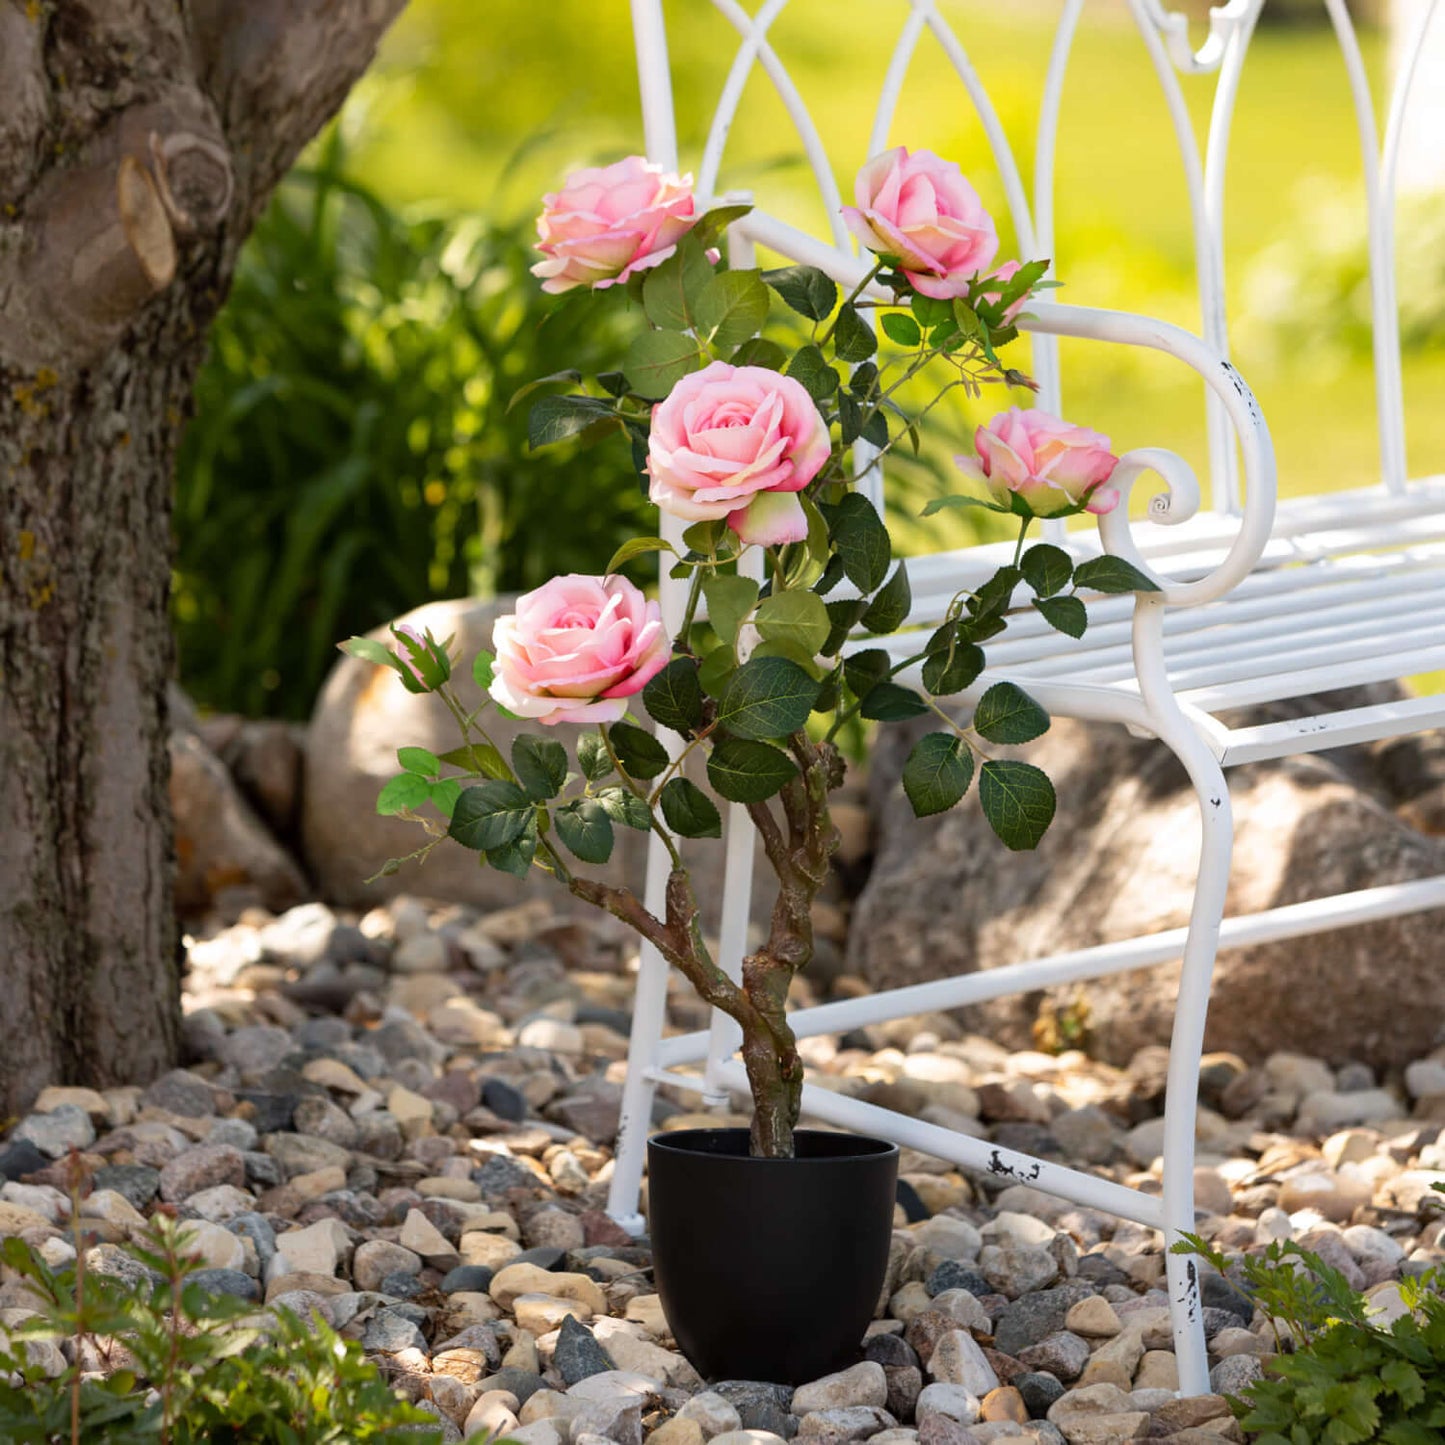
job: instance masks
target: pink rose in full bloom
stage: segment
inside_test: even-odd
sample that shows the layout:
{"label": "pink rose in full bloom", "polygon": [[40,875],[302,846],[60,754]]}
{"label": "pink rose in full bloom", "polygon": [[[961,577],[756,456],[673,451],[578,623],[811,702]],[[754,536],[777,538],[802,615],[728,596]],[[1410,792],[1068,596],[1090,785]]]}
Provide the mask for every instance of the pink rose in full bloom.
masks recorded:
{"label": "pink rose in full bloom", "polygon": [[[1019,260],[1009,260],[999,265],[988,275],[982,278],[984,288],[988,288],[990,283],[1006,283],[1023,267]],[[1029,302],[1029,294],[1025,293],[1004,310],[1002,320],[1005,325],[1011,325]],[[980,294],[983,300],[994,303],[1002,299],[1002,285],[995,289],[983,289]]]}
{"label": "pink rose in full bloom", "polygon": [[690,521],[725,519],[744,542],[771,545],[804,540],[809,525],[797,493],[817,475],[831,453],[827,426],[808,391],[797,381],[764,368],[716,362],[683,378],[654,410],[649,445],[650,498],[666,513]]}
{"label": "pink rose in full bloom", "polygon": [[497,619],[492,636],[496,657],[489,694],[511,713],[546,724],[616,722],[626,713],[627,698],[640,691],[671,659],[671,641],[663,625],[660,607],[625,578],[566,574],[518,598],[516,612]]}
{"label": "pink rose in full bloom", "polygon": [[911,153],[898,146],[869,160],[858,173],[855,190],[857,207],[843,207],[845,222],[864,247],[878,255],[895,258],[916,291],[939,300],[966,296],[970,279],[990,266],[999,248],[995,224],[958,166],[924,149]]}
{"label": "pink rose in full bloom", "polygon": [[533,275],[543,278],[542,290],[557,294],[581,285],[599,289],[627,280],[634,272],[653,267],[672,255],[680,238],[690,229],[695,220],[692,176],[672,175],[636,155],[605,167],[582,169],[570,175],[561,191],[544,196],[544,208],[537,220],[538,248],[547,258],[531,267]]}
{"label": "pink rose in full bloom", "polygon": [[1073,425],[1039,409],[1022,410],[1014,406],[975,431],[976,459],[961,456],[954,459],[966,475],[984,484],[999,502],[1008,503],[1010,492],[1024,496],[1036,516],[1049,516],[1084,501],[1089,512],[1101,514],[1111,511],[1120,500],[1117,491],[1105,485],[1118,462],[1107,437],[1083,427]]}

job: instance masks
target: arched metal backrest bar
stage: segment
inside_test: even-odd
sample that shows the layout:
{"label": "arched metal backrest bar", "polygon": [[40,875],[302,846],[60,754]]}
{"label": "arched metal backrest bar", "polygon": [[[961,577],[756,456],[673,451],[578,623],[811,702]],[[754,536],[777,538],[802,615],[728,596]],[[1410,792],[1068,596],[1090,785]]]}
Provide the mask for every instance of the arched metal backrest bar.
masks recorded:
{"label": "arched metal backrest bar", "polygon": [[[1215,93],[1211,108],[1205,159],[1205,212],[1218,263],[1221,311],[1225,311],[1224,294],[1225,250],[1224,235],[1225,182],[1231,133],[1240,83],[1251,37],[1265,0],[1247,0],[1246,8],[1223,40]],[[1220,500],[1224,509],[1233,515],[1239,511],[1239,482],[1236,450],[1229,445],[1223,452]],[[1221,349],[1227,354],[1227,332],[1222,339]]]}
{"label": "arched metal backrest bar", "polygon": [[[1400,146],[1406,113],[1431,24],[1440,10],[1439,0],[1430,0],[1409,40],[1401,73],[1397,76],[1387,119],[1380,174],[1381,256],[1378,281],[1372,257],[1372,286],[1377,354],[1382,345],[1387,351],[1392,387],[1390,395],[1380,399],[1382,462],[1386,483],[1394,490],[1403,490],[1407,473],[1407,462],[1395,265],[1394,228]],[[1381,366],[1377,359],[1377,377]]]}
{"label": "arched metal backrest bar", "polygon": [[1256,11],[1262,0],[1228,0],[1225,5],[1212,7],[1209,13],[1209,34],[1198,52],[1193,51],[1189,39],[1188,16],[1166,10],[1160,0],[1144,0],[1144,7],[1157,31],[1163,38],[1176,69],[1187,74],[1208,73],[1218,68],[1232,39],[1241,25],[1246,23],[1251,30],[1255,21],[1249,12]]}
{"label": "arched metal backrest bar", "polygon": [[[1127,0],[1160,83],[1184,167],[1190,207],[1204,338],[1218,353],[1227,354],[1228,339],[1222,280],[1222,264],[1210,227],[1205,202],[1205,180],[1190,117],[1169,52],[1161,33],[1161,22],[1168,34],[1176,17],[1163,13],[1155,0]],[[1230,492],[1232,442],[1215,392],[1206,395],[1206,413],[1213,508],[1235,514],[1239,509],[1239,499]],[[1185,67],[1192,71],[1202,68],[1202,63]]]}
{"label": "arched metal backrest bar", "polygon": [[[1077,25],[1086,0],[1067,0],[1056,27],[1041,103],[1037,130],[1034,173],[1034,214],[1036,239],[1040,252],[1051,259],[1049,276],[1055,275],[1054,192],[1058,130],[1063,90]],[[1057,343],[1054,337],[1040,335],[1032,339],[1034,377],[1040,387],[1039,400],[1043,408],[1062,416],[1062,385]]]}
{"label": "arched metal backrest bar", "polygon": [[1394,281],[1393,234],[1393,197],[1381,187],[1379,142],[1374,113],[1373,96],[1356,34],[1345,0],[1324,0],[1339,43],[1349,83],[1361,148],[1367,219],[1372,308],[1373,351],[1382,476],[1389,491],[1398,492],[1404,488],[1403,412]]}
{"label": "arched metal backrest bar", "polygon": [[632,14],[646,154],[651,161],[673,171],[677,170],[678,158],[672,88],[665,27],[661,0],[632,0]]}
{"label": "arched metal backrest bar", "polygon": [[825,148],[800,93],[766,37],[766,30],[788,0],[769,0],[756,18],[749,17],[736,0],[711,0],[715,8],[735,27],[744,41],[730,73],[711,127],[697,186],[704,198],[713,195],[725,143],[755,57],[774,85],[799,134],[825,206],[833,239],[839,246],[846,244],[847,234],[841,215],[842,202]]}

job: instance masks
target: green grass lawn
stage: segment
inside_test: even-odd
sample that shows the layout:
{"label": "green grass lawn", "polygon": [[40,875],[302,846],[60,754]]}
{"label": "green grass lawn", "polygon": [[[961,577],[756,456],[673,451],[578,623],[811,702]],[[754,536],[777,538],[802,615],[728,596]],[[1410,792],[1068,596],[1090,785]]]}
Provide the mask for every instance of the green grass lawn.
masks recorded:
{"label": "green grass lawn", "polygon": [[[350,114],[361,174],[393,199],[445,198],[493,212],[526,213],[568,165],[642,148],[627,7],[590,1],[413,0]],[[1310,194],[1358,195],[1361,164],[1341,66],[1330,32],[1288,30],[1257,35],[1240,97],[1226,205],[1228,284],[1236,326],[1235,359],[1258,393],[1276,440],[1283,494],[1367,485],[1378,479],[1371,367],[1360,354],[1291,356],[1250,316],[1245,300],[1254,259],[1272,243],[1308,232]],[[1148,312],[1197,329],[1186,191],[1163,100],[1138,36],[1120,12],[1094,10],[1078,36],[1065,96],[1058,161],[1058,257],[1068,301]],[[907,12],[900,0],[796,0],[776,25],[777,42],[832,149],[845,198],[866,151],[872,104],[889,56],[875,38],[880,11],[895,29]],[[1174,363],[1079,342],[1064,349],[1065,409],[1071,417],[1108,431],[1120,449],[1143,444],[1169,445],[1203,467],[1202,387]],[[955,2],[944,7],[985,82],[1028,176],[1053,7]],[[755,76],[730,142],[723,184],[752,188],[770,209],[815,229],[825,224],[792,130],[767,81]],[[1002,193],[980,126],[940,49],[924,39],[892,136],[958,158],[1007,228]],[[684,165],[697,163],[734,32],[703,0],[677,0],[670,7]],[[1411,356],[1407,379],[1412,470],[1418,474],[1445,469],[1445,355]],[[1201,135],[1213,79],[1182,78]],[[1366,60],[1378,83],[1384,64],[1381,37],[1365,35]]]}

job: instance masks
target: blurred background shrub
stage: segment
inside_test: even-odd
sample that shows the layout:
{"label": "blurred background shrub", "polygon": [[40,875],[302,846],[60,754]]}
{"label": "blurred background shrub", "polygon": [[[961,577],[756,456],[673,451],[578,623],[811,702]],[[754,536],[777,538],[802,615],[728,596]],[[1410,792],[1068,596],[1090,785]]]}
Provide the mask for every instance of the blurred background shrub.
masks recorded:
{"label": "blurred background shrub", "polygon": [[260,716],[306,717],[340,638],[372,628],[431,598],[530,588],[560,570],[595,570],[597,557],[645,523],[643,502],[625,447],[556,448],[534,455],[526,450],[526,405],[508,413],[511,395],[526,381],[571,366],[603,371],[615,363],[635,322],[615,307],[605,321],[543,296],[531,276],[530,224],[429,209],[404,214],[346,175],[340,134],[334,131],[311,165],[292,174],[244,251],[232,295],[218,320],[178,467],[174,602],[183,684],[204,706]]}

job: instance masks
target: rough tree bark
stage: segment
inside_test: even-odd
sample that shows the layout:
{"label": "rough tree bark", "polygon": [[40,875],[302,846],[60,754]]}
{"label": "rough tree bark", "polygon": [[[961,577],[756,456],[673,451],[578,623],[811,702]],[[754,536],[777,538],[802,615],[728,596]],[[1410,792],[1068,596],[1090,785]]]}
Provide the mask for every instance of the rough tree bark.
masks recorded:
{"label": "rough tree bark", "polygon": [[0,1053],[0,1118],[23,1107],[46,1082],[140,1083],[173,1062],[179,1039],[178,955],[171,906],[172,837],[168,809],[166,687],[172,659],[167,613],[171,467],[210,320],[223,299],[240,245],[280,177],[358,78],[404,0],[0,0],[0,987],[5,1015]]}

